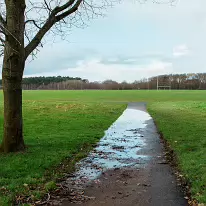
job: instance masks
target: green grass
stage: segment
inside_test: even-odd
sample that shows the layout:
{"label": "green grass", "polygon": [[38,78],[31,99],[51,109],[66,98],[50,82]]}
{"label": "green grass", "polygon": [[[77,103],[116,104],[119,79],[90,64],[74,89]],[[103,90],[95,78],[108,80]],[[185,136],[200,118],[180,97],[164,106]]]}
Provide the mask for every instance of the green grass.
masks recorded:
{"label": "green grass", "polygon": [[[25,140],[28,147],[27,152],[22,154],[14,154],[6,155],[0,154],[0,188],[4,186],[6,190],[4,188],[0,189],[0,205],[8,205],[8,201],[16,194],[29,193],[27,185],[45,185],[45,191],[54,186],[52,183],[56,176],[56,172],[55,167],[66,158],[73,164],[84,155],[91,147],[95,143],[103,136],[103,131],[107,129],[112,122],[119,116],[124,109],[127,102],[136,101],[141,101],[148,102],[148,110],[157,123],[159,129],[164,135],[169,142],[176,153],[178,158],[179,168],[189,181],[192,187],[192,195],[202,203],[206,203],[206,192],[205,188],[206,178],[206,129],[205,125],[206,119],[206,91],[24,91],[23,102],[25,133]],[[0,125],[3,120],[2,105],[2,94],[0,94]],[[41,195],[41,191],[35,190],[36,198]],[[0,126],[0,142],[1,140],[2,128]],[[68,169],[73,169],[70,164]]]}
{"label": "green grass", "polygon": [[[98,103],[71,103],[56,101],[48,102],[28,101],[24,101],[24,113],[25,135],[25,140],[28,147],[27,153],[19,154],[14,154],[6,155],[0,154],[0,188],[4,186],[8,191],[9,189],[8,195],[20,194],[24,194],[28,193],[27,188],[23,185],[39,185],[48,181],[48,177],[44,175],[48,169],[57,165],[65,158],[72,159],[76,154],[81,158],[91,145],[97,142],[104,134],[104,132],[110,125],[121,113],[125,107],[124,105],[110,105]],[[0,197],[0,205],[7,205],[10,204]],[[54,180],[54,173],[50,171],[50,177]],[[1,113],[0,124],[2,124],[2,111]],[[48,184],[45,185],[45,190],[48,190]],[[2,188],[0,191],[2,193],[6,190]],[[2,128],[0,132],[2,135]]]}

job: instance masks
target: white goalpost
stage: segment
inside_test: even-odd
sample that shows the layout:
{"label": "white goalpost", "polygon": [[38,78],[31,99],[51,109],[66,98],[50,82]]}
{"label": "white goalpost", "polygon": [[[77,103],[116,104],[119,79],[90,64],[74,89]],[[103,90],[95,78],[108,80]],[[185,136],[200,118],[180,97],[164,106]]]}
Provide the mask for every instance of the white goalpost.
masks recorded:
{"label": "white goalpost", "polygon": [[161,85],[160,87],[159,83],[159,79],[157,75],[157,90],[164,89],[165,90],[166,89],[171,90],[171,84],[170,86],[166,85]]}

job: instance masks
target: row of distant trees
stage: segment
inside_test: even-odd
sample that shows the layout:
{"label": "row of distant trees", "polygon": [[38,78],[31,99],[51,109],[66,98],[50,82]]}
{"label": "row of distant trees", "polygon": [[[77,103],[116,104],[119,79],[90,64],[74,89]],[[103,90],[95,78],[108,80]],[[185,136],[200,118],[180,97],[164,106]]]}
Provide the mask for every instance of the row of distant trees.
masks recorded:
{"label": "row of distant trees", "polygon": [[144,79],[139,82],[139,86],[141,89],[145,89],[147,88],[152,89],[156,89],[157,87],[157,81],[159,86],[162,86],[163,90],[167,88],[163,86],[167,86],[175,90],[181,89],[182,90],[205,90],[206,88],[206,73],[189,73],[185,74],[178,74],[162,75],[154,77],[152,77],[148,79]]}
{"label": "row of distant trees", "polygon": [[[23,79],[23,89],[28,90],[81,90],[85,89],[110,90],[126,90],[149,89],[157,89],[157,86],[159,86],[159,89],[172,89],[176,90],[180,89],[191,90],[206,90],[206,73],[190,73],[186,74],[175,74],[155,76],[154,77],[142,79],[138,81],[134,81],[133,83],[129,83],[125,81],[120,83],[112,80],[107,80],[100,82],[95,81],[90,83],[87,79],[82,79],[78,77],[71,77],[67,76],[63,77],[59,76],[55,77],[31,77]],[[1,79],[0,82],[1,85]]]}

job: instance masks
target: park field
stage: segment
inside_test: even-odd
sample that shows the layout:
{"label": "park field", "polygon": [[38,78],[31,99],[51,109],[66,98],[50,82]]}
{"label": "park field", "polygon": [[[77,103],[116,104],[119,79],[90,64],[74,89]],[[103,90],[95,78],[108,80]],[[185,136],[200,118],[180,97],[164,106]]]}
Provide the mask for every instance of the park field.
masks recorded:
{"label": "park field", "polygon": [[[148,111],[154,119],[160,131],[171,146],[177,156],[178,166],[181,172],[187,180],[191,187],[192,196],[201,203],[206,203],[206,91],[123,91],[85,91],[24,91],[23,96],[24,128],[24,132],[27,149],[25,153],[11,154],[8,155],[0,154],[0,206],[7,205],[18,196],[24,195],[31,196],[34,200],[39,198],[55,186],[52,182],[65,173],[71,172],[75,162],[84,157],[96,142],[104,135],[104,131],[118,118],[126,107],[127,102],[147,102]],[[0,125],[3,124],[3,97],[1,91],[0,96]],[[3,127],[0,127],[0,142],[2,139]]]}

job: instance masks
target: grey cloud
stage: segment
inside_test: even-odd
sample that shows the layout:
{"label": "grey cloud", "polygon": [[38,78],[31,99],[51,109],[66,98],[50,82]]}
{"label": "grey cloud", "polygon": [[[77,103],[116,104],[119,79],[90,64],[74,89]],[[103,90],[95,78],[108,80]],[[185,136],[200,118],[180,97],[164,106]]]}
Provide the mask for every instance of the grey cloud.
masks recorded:
{"label": "grey cloud", "polygon": [[100,64],[107,65],[116,65],[114,64],[123,65],[135,65],[137,66],[150,64],[152,61],[173,62],[175,57],[163,55],[162,53],[150,53],[139,55],[128,55],[122,56],[124,55],[118,56],[120,55],[107,56],[101,55],[97,51],[93,50],[85,50],[70,52],[72,51],[61,51],[61,49],[57,52],[52,52],[52,50],[46,49],[41,53],[40,57],[36,59],[30,63],[26,65],[25,75],[39,74],[42,73],[51,72],[55,72],[57,73],[63,70],[67,69],[72,68],[72,69],[77,67],[78,62],[83,61],[83,62],[89,60],[94,59],[98,59]]}

